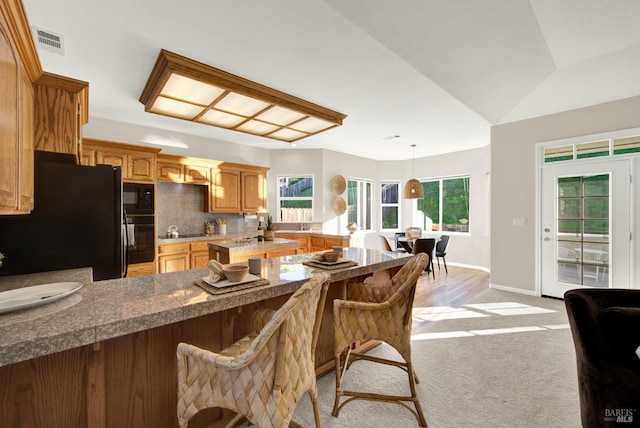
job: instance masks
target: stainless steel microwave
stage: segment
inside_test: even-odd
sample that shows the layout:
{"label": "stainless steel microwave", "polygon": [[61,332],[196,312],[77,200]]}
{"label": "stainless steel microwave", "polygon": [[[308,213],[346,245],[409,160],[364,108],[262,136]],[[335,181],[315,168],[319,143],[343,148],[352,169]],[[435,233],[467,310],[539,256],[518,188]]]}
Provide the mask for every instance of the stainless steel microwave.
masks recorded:
{"label": "stainless steel microwave", "polygon": [[122,198],[123,208],[127,215],[154,215],[154,188],[153,184],[129,183],[123,183],[123,191]]}

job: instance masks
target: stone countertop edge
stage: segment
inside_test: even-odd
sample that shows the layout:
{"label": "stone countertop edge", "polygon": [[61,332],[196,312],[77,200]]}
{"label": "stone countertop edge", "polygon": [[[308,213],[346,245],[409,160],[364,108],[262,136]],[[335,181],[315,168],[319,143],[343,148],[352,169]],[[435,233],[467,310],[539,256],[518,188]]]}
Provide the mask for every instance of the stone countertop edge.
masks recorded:
{"label": "stone countertop edge", "polygon": [[279,238],[275,238],[271,241],[266,241],[238,242],[231,240],[209,242],[207,247],[220,251],[232,253],[239,253],[256,250],[295,247],[299,247],[301,243],[297,240]]}
{"label": "stone countertop edge", "polygon": [[404,265],[410,256],[405,254],[355,248],[345,248],[346,253],[349,258],[358,262],[358,266],[333,270],[315,269],[302,264],[312,257],[314,253],[268,259],[263,264],[263,277],[270,280],[268,285],[216,295],[212,295],[193,283],[208,275],[207,269],[202,269],[91,282],[91,269],[65,271],[0,278],[0,290],[10,289],[47,282],[76,281],[84,284],[82,289],[70,296],[53,303],[39,307],[0,315],[0,367],[42,356],[213,313],[271,298],[292,293],[317,272],[330,273],[331,283],[369,274],[375,271]]}

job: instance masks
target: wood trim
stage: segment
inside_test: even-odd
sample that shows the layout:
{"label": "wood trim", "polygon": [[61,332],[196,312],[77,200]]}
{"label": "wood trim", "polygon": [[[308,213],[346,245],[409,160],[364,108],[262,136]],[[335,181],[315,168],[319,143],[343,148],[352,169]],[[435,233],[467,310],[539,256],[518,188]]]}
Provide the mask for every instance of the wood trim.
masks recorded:
{"label": "wood trim", "polygon": [[31,82],[35,81],[42,75],[43,71],[32,35],[31,29],[21,0],[0,0],[0,9],[8,25],[8,29],[15,43],[25,70]]}
{"label": "wood trim", "polygon": [[347,115],[329,109],[299,98],[207,65],[166,50],[162,49],[152,71],[139,100],[144,105],[147,112],[151,106],[147,104],[155,99],[161,87],[158,83],[164,83],[173,72],[204,82],[207,82],[215,86],[251,97],[256,97],[275,104],[308,114],[340,125]]}
{"label": "wood trim", "polygon": [[161,149],[143,146],[138,146],[129,144],[113,142],[104,140],[99,140],[87,138],[83,138],[83,145],[87,146],[91,146],[91,148],[106,148],[113,149],[125,152],[138,151],[144,151],[152,153],[159,153]]}

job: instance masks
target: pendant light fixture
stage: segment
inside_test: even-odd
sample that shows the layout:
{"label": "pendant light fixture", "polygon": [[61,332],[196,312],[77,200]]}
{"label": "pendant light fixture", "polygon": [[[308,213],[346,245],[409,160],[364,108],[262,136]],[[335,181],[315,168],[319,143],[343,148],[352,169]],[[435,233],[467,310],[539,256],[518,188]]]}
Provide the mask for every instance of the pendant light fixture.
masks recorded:
{"label": "pendant light fixture", "polygon": [[[404,190],[404,199],[424,199],[424,191],[421,183],[415,178],[411,178],[406,184]],[[413,169],[412,176],[415,177],[415,149],[416,145],[412,143],[411,147],[413,148]]]}

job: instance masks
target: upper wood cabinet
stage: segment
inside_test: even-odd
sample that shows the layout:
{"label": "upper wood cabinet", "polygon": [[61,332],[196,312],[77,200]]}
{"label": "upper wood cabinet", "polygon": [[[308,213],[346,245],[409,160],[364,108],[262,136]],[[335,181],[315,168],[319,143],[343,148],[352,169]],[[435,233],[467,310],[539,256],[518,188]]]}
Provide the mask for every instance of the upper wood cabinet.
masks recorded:
{"label": "upper wood cabinet", "polygon": [[266,211],[266,173],[269,168],[223,162],[219,162],[211,170],[211,179],[209,205],[209,212],[239,213],[244,212],[259,212]]}
{"label": "upper wood cabinet", "polygon": [[211,181],[209,195],[209,211],[214,212],[229,213],[242,212],[241,206],[240,183],[241,172],[240,169],[223,165],[220,165],[211,169]]}
{"label": "upper wood cabinet", "polygon": [[28,214],[33,207],[33,177],[34,169],[33,144],[34,124],[34,99],[33,82],[43,73],[33,41],[30,28],[21,2],[17,0],[0,0],[0,116],[1,120],[0,131],[0,214]]}
{"label": "upper wood cabinet", "polygon": [[[101,164],[105,164],[122,167],[123,180],[131,182],[155,182],[156,172],[156,157],[160,149],[150,148],[97,140],[86,139],[83,144],[83,151],[80,159],[82,163],[88,165]],[[94,158],[89,155],[94,153]]]}
{"label": "upper wood cabinet", "polygon": [[267,200],[266,195],[267,190],[266,181],[266,170],[254,170],[250,171],[245,171],[241,172],[241,188],[242,208],[244,212],[265,212],[267,208],[266,204]]}
{"label": "upper wood cabinet", "polygon": [[46,72],[34,83],[35,99],[35,150],[74,154],[78,162],[82,149],[82,126],[88,122],[88,83],[86,82],[52,74]]}
{"label": "upper wood cabinet", "polygon": [[157,155],[157,180],[170,182],[181,183],[201,184],[205,185],[209,184],[210,166],[208,160],[170,155],[162,154]]}

